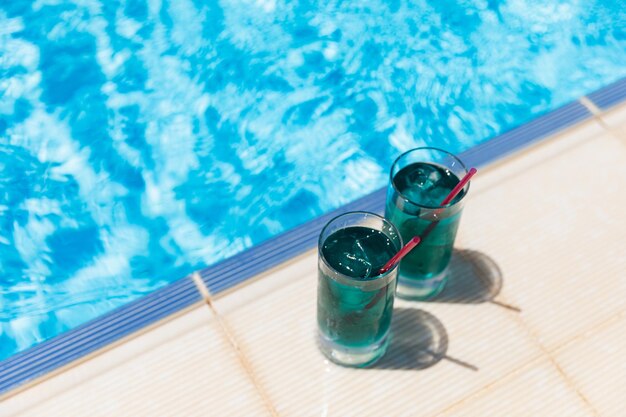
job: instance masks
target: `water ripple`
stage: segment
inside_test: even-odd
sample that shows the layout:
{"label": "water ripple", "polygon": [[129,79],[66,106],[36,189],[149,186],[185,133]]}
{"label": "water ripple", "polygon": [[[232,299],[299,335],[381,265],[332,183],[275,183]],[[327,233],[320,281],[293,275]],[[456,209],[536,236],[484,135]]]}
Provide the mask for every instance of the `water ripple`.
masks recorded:
{"label": "water ripple", "polygon": [[429,144],[460,151],[626,75],[626,10],[620,0],[572,1],[509,0],[453,1],[449,0],[332,2],[317,6],[305,1],[247,0],[198,2],[193,0],[159,1],[3,1],[0,15],[0,359],[130,301],[207,264],[211,264],[384,185],[389,164],[398,153],[416,145]]}

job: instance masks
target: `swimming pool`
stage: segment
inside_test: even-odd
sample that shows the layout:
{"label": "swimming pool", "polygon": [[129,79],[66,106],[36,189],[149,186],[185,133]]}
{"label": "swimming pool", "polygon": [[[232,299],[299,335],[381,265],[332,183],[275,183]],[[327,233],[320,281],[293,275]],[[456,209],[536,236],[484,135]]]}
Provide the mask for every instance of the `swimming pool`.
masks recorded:
{"label": "swimming pool", "polygon": [[626,11],[618,0],[540,2],[529,0],[493,1],[384,1],[330,2],[323,6],[301,1],[85,1],[18,1],[0,5],[0,360],[50,338],[165,285],[197,269],[226,258],[381,187],[393,157],[411,147],[427,143],[459,153],[626,75]]}

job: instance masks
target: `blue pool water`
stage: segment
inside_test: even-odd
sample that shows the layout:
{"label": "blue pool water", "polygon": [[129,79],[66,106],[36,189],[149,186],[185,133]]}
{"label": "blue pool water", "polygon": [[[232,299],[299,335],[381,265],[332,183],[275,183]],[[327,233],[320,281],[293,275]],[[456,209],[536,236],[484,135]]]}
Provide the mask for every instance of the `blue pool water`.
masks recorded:
{"label": "blue pool water", "polygon": [[69,329],[200,268],[213,263],[383,186],[389,165],[398,153],[416,145],[431,144],[459,152],[626,75],[626,14],[623,0],[382,0],[318,2],[266,0],[195,1],[191,0],[75,0],[0,0],[0,360]]}

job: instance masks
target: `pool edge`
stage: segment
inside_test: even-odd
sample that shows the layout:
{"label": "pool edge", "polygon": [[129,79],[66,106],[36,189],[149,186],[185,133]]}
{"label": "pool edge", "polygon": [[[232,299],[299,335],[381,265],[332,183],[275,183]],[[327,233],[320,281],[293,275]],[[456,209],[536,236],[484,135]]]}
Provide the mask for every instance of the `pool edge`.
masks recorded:
{"label": "pool edge", "polygon": [[[36,381],[82,358],[171,316],[203,300],[201,293],[189,277],[185,277],[151,293],[69,331],[16,354],[0,363],[0,401],[16,392],[16,388]],[[383,188],[283,233],[216,264],[199,271],[202,281],[213,295],[234,289],[249,279],[315,247],[320,230],[329,219],[343,212],[354,210],[381,212],[384,207],[385,188]],[[471,148],[459,155],[470,165],[483,166],[546,139],[567,128],[592,118],[593,114],[579,101],[575,101],[535,118],[528,122]],[[626,77],[585,96],[604,112],[626,100]]]}
{"label": "pool edge", "polygon": [[203,300],[195,284],[190,277],[185,277],[153,292],[75,328],[14,355],[0,363],[0,400],[12,391],[22,385],[40,378],[81,358],[175,314]]}

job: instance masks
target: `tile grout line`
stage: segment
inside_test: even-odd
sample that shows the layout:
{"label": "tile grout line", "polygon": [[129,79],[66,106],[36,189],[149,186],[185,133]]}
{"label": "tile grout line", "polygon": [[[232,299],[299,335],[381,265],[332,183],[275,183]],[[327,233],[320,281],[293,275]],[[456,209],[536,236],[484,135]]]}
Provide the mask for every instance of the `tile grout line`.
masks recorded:
{"label": "tile grout line", "polygon": [[552,349],[547,349],[540,341],[538,337],[520,316],[521,311],[516,311],[516,306],[510,303],[506,297],[499,295],[497,305],[503,307],[513,319],[522,327],[533,342],[537,345],[541,352],[541,354],[529,360],[498,379],[480,388],[452,404],[432,415],[434,417],[438,417],[462,405],[467,403],[481,395],[489,392],[492,388],[497,387],[500,383],[508,381],[514,376],[534,363],[538,362],[542,359],[547,359],[553,366],[559,375],[566,384],[583,402],[592,413],[596,416],[600,415],[560,366],[553,355],[575,341],[588,337],[590,332],[597,327],[602,328],[618,320],[626,314],[626,310],[622,311],[615,315],[599,323],[596,323],[593,328],[584,331],[556,347]]}
{"label": "tile grout line", "polygon": [[222,316],[218,312],[213,304],[211,295],[209,290],[201,278],[198,272],[194,272],[191,277],[194,282],[204,301],[213,314],[218,323],[221,330],[228,343],[235,353],[240,364],[251,381],[267,410],[273,417],[280,417],[265,390],[261,385],[256,376],[249,361],[239,346],[230,328]]}
{"label": "tile grout line", "polygon": [[543,345],[535,331],[529,326],[519,313],[508,311],[509,315],[513,317],[526,331],[527,333],[555,368],[562,379],[566,384],[583,402],[592,413],[596,416],[600,415],[592,405],[588,398],[584,395],[569,376],[565,372],[561,367],[553,355],[555,351],[547,348]]}
{"label": "tile grout line", "polygon": [[[591,112],[593,116],[593,120],[597,121],[609,134],[623,144],[626,145],[626,137],[623,136],[621,132],[618,131],[607,124],[602,116],[608,113],[600,108],[587,97],[583,96],[578,101],[584,106]],[[615,106],[617,107],[626,105],[626,104],[622,103]]]}
{"label": "tile grout line", "polygon": [[463,398],[451,404],[431,415],[433,417],[440,417],[453,410],[484,394],[488,393],[491,389],[509,381],[528,368],[546,359],[545,354],[540,354],[533,358],[532,358],[505,374],[500,378],[485,385]]}
{"label": "tile grout line", "polygon": [[516,317],[512,319],[525,331],[527,335],[534,343],[538,345],[540,352],[537,356],[533,357],[528,360],[496,380],[483,386],[452,404],[433,414],[432,417],[438,417],[462,405],[467,403],[481,395],[489,392],[492,388],[496,387],[501,383],[509,380],[531,365],[543,359],[552,362],[551,358],[528,327],[525,322],[518,317],[522,310],[514,304],[510,303],[508,299],[499,293],[493,300],[488,303],[502,308],[507,311],[508,316]]}
{"label": "tile grout line", "polygon": [[[583,402],[587,407],[595,416],[599,416],[599,414],[584,395],[582,394],[571,380],[560,367],[550,353],[540,342],[536,336],[521,318],[516,318],[515,320],[526,332],[531,339],[539,348],[541,353],[525,362],[491,383],[487,384],[452,404],[433,414],[432,417],[439,417],[444,415],[448,412],[470,402],[474,399],[489,392],[493,388],[510,380],[524,370],[534,364],[546,359],[554,366],[558,374],[566,384]],[[508,314],[516,316],[520,313],[509,310]]]}
{"label": "tile grout line", "polygon": [[626,317],[626,310],[622,310],[615,314],[600,322],[596,323],[592,326],[589,326],[588,329],[582,331],[578,334],[571,337],[563,342],[548,350],[549,354],[557,354],[568,348],[571,345],[576,342],[585,340],[597,333],[603,330],[607,327],[617,322]]}
{"label": "tile grout line", "polygon": [[557,361],[552,355],[548,353],[550,361],[557,371],[561,377],[569,387],[571,389],[579,396],[587,406],[592,413],[596,416],[600,416],[599,412],[592,406],[590,400],[582,393],[580,389],[569,376],[565,372]]}
{"label": "tile grout line", "polygon": [[591,112],[594,117],[599,117],[603,112],[593,101],[586,96],[581,96],[578,101]]}

